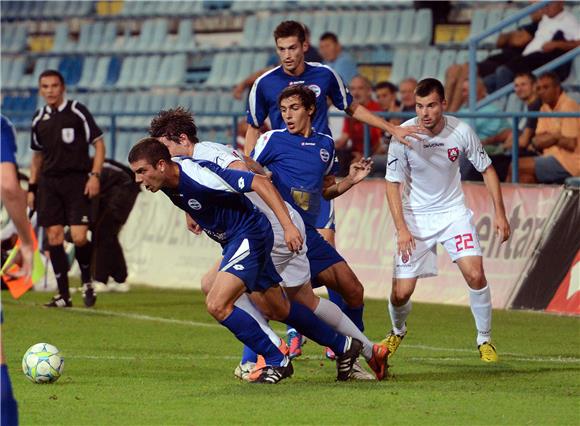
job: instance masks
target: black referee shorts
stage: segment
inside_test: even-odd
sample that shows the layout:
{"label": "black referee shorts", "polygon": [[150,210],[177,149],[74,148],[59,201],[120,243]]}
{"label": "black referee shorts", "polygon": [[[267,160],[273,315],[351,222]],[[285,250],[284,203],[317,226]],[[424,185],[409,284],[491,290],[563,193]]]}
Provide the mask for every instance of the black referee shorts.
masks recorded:
{"label": "black referee shorts", "polygon": [[88,197],[84,195],[85,186],[88,179],[87,173],[72,173],[68,175],[56,177],[42,176],[39,182],[36,205],[38,216],[38,222],[40,226],[47,227],[57,225],[89,225],[90,221],[91,203]]}

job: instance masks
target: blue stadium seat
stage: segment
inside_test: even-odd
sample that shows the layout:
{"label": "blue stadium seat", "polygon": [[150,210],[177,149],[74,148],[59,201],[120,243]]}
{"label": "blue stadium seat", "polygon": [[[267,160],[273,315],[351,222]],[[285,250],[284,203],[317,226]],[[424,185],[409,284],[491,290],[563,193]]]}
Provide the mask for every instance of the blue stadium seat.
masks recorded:
{"label": "blue stadium seat", "polygon": [[411,39],[412,42],[419,45],[425,46],[430,44],[432,40],[433,20],[432,15],[432,11],[429,9],[421,9],[416,12],[414,20],[414,26],[413,33]]}
{"label": "blue stadium seat", "polygon": [[160,67],[162,58],[161,55],[154,55],[147,57],[147,59],[143,77],[141,81],[140,86],[145,88],[149,87],[154,86],[156,81],[156,77]]}
{"label": "blue stadium seat", "polygon": [[415,11],[411,9],[407,9],[400,12],[399,24],[397,32],[395,39],[396,43],[404,43],[408,44],[412,42],[413,35],[415,26]]}
{"label": "blue stadium seat", "polygon": [[215,55],[212,64],[211,68],[210,73],[205,83],[206,87],[216,87],[219,85],[223,75],[225,74],[226,69],[227,57],[227,53],[221,52],[216,54]]}
{"label": "blue stadium seat", "polygon": [[134,69],[137,58],[133,56],[129,56],[124,58],[123,63],[122,61],[121,69],[118,81],[116,82],[116,86],[120,88],[124,88],[129,86],[134,72]]}
{"label": "blue stadium seat", "polygon": [[117,82],[119,78],[122,64],[121,60],[117,56],[111,57],[105,83],[106,86],[114,86]]}
{"label": "blue stadium seat", "polygon": [[366,44],[375,45],[379,44],[382,37],[384,27],[386,19],[382,13],[374,13],[370,15],[370,20],[368,34],[366,41]]}
{"label": "blue stadium seat", "polygon": [[192,19],[183,19],[179,21],[177,38],[176,42],[173,46],[175,50],[182,51],[191,51],[195,46],[194,36],[193,32]]}
{"label": "blue stadium seat", "polygon": [[[126,93],[125,100],[122,106],[123,109],[122,112],[131,113],[136,112],[138,105],[138,93]],[[131,128],[135,127],[135,116],[123,116],[118,118],[117,123],[119,127],[124,128]]]}
{"label": "blue stadium seat", "polygon": [[56,26],[55,30],[54,41],[52,49],[53,52],[65,52],[68,41],[69,31],[67,22],[61,22]]}
{"label": "blue stadium seat", "polygon": [[446,73],[447,69],[453,64],[456,63],[456,56],[457,52],[453,49],[445,49],[440,52],[440,56],[439,60],[438,69],[436,76],[437,79],[441,81],[445,81]]}
{"label": "blue stadium seat", "polygon": [[318,44],[319,39],[322,34],[327,31],[328,26],[327,25],[328,14],[324,12],[318,12],[314,13],[314,17],[312,25],[310,29],[311,33],[312,40],[315,45]]}
{"label": "blue stadium seat", "polygon": [[[489,11],[487,16],[485,28],[486,30],[492,27],[504,19],[504,8],[494,8]],[[495,33],[483,39],[479,46],[491,46],[495,47],[499,33]]]}
{"label": "blue stadium seat", "polygon": [[111,58],[110,56],[104,56],[102,57],[88,57],[87,60],[96,60],[95,64],[93,65],[93,69],[91,69],[86,65],[80,82],[79,83],[79,87],[84,88],[99,88],[104,87],[106,83],[107,75]]}
{"label": "blue stadium seat", "polygon": [[125,87],[136,88],[144,87],[143,83],[147,69],[148,61],[148,57],[143,55],[144,56],[138,56],[135,58],[135,62],[131,76]]}
{"label": "blue stadium seat", "polygon": [[399,26],[401,19],[401,12],[397,10],[390,10],[386,12],[386,18],[383,29],[378,41],[381,44],[393,45],[397,39],[397,35],[400,29]]}
{"label": "blue stadium seat", "polygon": [[245,19],[243,32],[242,39],[242,46],[253,46],[254,41],[256,37],[257,23],[257,19],[256,15],[250,15]]}
{"label": "blue stadium seat", "polygon": [[6,83],[6,87],[10,87],[13,88],[18,87],[19,80],[21,79],[24,74],[25,68],[25,56],[18,56],[13,59],[9,75]]}
{"label": "blue stadium seat", "polygon": [[470,37],[478,35],[484,31],[487,27],[487,21],[488,11],[485,9],[472,9],[471,23],[470,30]]}
{"label": "blue stadium seat", "polygon": [[86,56],[84,62],[81,77],[78,83],[78,88],[88,88],[91,82],[96,76],[98,57],[94,56]]}
{"label": "blue stadium seat", "polygon": [[117,21],[110,21],[106,23],[102,37],[100,46],[96,46],[95,51],[97,51],[105,53],[113,50],[114,45],[116,41],[117,35]]}
{"label": "blue stadium seat", "polygon": [[[432,78],[437,78],[439,69],[439,60],[441,56],[441,51],[434,48],[430,48],[424,52],[423,65],[422,70],[419,77],[421,79],[429,77]],[[444,81],[443,79],[439,81]]]}
{"label": "blue stadium seat", "polygon": [[366,44],[370,33],[371,25],[371,13],[367,12],[356,12],[356,16],[353,21],[354,29],[354,33],[349,40],[344,40],[345,45],[357,46],[361,46]]}
{"label": "blue stadium seat", "polygon": [[413,49],[409,54],[407,65],[406,73],[406,77],[412,77],[418,80],[422,77],[423,71],[423,60],[426,54],[426,51],[419,49]]}
{"label": "blue stadium seat", "polygon": [[409,54],[407,50],[403,49],[399,49],[395,51],[390,79],[390,81],[397,85],[404,79],[408,76],[407,69],[407,65]]}
{"label": "blue stadium seat", "polygon": [[206,98],[206,93],[204,92],[195,92],[192,96],[191,111],[195,113],[203,112],[204,110],[204,106]]}

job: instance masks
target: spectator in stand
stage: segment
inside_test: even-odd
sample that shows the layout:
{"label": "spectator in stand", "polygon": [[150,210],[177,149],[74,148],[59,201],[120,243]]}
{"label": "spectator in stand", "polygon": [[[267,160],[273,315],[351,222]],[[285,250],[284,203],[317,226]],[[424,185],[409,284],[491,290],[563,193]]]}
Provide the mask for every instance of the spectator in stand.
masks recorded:
{"label": "spectator in stand", "polygon": [[[563,8],[563,1],[552,1],[543,9],[544,14],[539,23],[533,39],[527,44],[521,55],[514,56],[506,63],[498,67],[493,74],[488,75],[485,79],[486,87],[490,93],[501,88],[512,81],[514,75],[520,72],[531,71],[551,61],[566,52],[580,45],[580,25],[574,15]],[[566,64],[558,68],[559,77],[563,80],[569,75],[571,64]]]}
{"label": "spectator in stand", "polygon": [[346,84],[350,84],[351,80],[358,74],[356,61],[352,57],[351,55],[343,50],[336,34],[330,32],[325,32],[320,38],[319,49],[325,65],[329,66],[335,71],[336,71]]}
{"label": "spectator in stand", "polygon": [[[509,124],[506,119],[500,118],[478,118],[474,120],[474,130],[481,141],[484,148],[488,155],[492,155],[502,153],[504,148],[499,144],[493,144],[493,137],[505,129],[509,129]],[[462,180],[482,180],[481,174],[475,169],[471,163],[465,156],[460,155],[460,169]],[[465,81],[462,88],[463,106],[458,112],[468,112],[467,108],[469,93],[469,82]],[[478,77],[477,82],[477,100],[479,101],[487,96],[485,85],[482,79]],[[501,112],[496,104],[492,103],[478,109],[478,112],[493,113]]]}
{"label": "spectator in stand", "polygon": [[[274,53],[269,58],[265,68],[255,71],[239,83],[233,88],[232,95],[235,99],[241,100],[246,90],[252,87],[253,84],[258,77],[267,71],[274,68],[280,64],[278,54]],[[306,42],[308,45],[308,49],[306,50],[304,58],[306,62],[322,62],[323,59],[317,50],[311,43],[311,34],[308,26],[304,25],[306,37]]]}
{"label": "spectator in stand", "polygon": [[[576,177],[580,176],[580,118],[558,118],[542,117],[538,119],[535,135],[531,140],[531,144],[542,156],[521,158],[519,163],[520,183],[563,183],[565,179],[572,176]],[[557,74],[550,72],[541,75],[538,79],[538,94],[543,103],[540,112],[579,112],[579,105],[563,91]]]}
{"label": "spectator in stand", "polygon": [[[401,103],[397,99],[397,94],[398,90],[397,86],[392,83],[388,81],[383,81],[376,84],[375,88],[375,92],[377,101],[380,105],[383,112],[401,112]],[[398,118],[391,118],[387,120],[396,125],[400,125],[402,119]]]}
{"label": "spectator in stand", "polygon": [[[543,17],[543,8],[531,14],[532,23],[525,25],[507,33],[501,33],[498,38],[496,46],[501,49],[501,53],[490,56],[483,61],[477,64],[477,73],[479,77],[484,78],[491,74],[493,74],[498,67],[510,61],[513,57],[521,55],[525,47],[533,38],[537,29],[539,20]],[[455,112],[460,108],[462,103],[462,88],[463,84],[468,78],[469,68],[468,63],[451,65],[446,72],[446,82],[445,93],[448,94],[448,101],[447,112]]]}
{"label": "spectator in stand", "polygon": [[[334,142],[339,160],[339,176],[347,176],[351,162],[359,161],[364,155],[364,124],[354,118],[350,117],[344,119],[341,136]],[[372,85],[368,79],[360,75],[356,75],[351,81],[349,88],[354,100],[365,107],[370,111],[382,111],[381,105],[372,99]],[[373,127],[369,127],[371,155],[380,154],[385,154],[385,148],[382,142],[382,132],[379,128]]]}
{"label": "spectator in stand", "polygon": [[415,113],[415,90],[417,86],[417,80],[413,78],[405,78],[399,85],[400,98],[402,106],[400,111],[406,112],[410,112]]}

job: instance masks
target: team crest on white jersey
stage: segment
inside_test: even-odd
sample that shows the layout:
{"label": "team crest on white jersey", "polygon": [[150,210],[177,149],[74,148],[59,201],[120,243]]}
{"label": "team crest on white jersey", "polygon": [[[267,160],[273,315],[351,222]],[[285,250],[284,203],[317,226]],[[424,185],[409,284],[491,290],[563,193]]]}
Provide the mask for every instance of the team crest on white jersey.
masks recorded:
{"label": "team crest on white jersey", "polygon": [[453,147],[453,148],[448,149],[448,157],[451,162],[455,162],[457,159],[459,155],[459,150],[457,147]]}
{"label": "team crest on white jersey", "polygon": [[61,132],[61,134],[63,142],[68,143],[72,143],[74,140],[74,128],[63,128]]}
{"label": "team crest on white jersey", "polygon": [[327,163],[330,157],[330,155],[329,153],[326,149],[322,148],[320,151],[320,156],[323,162]]}
{"label": "team crest on white jersey", "polygon": [[245,181],[243,177],[240,177],[238,181],[238,185],[240,189],[244,189],[245,185]]}
{"label": "team crest on white jersey", "polygon": [[194,210],[199,210],[203,207],[202,206],[197,200],[193,198],[188,200],[188,206]]}
{"label": "team crest on white jersey", "polygon": [[317,98],[319,97],[321,93],[321,89],[318,85],[314,84],[310,84],[312,85],[308,85],[307,87],[314,92]]}

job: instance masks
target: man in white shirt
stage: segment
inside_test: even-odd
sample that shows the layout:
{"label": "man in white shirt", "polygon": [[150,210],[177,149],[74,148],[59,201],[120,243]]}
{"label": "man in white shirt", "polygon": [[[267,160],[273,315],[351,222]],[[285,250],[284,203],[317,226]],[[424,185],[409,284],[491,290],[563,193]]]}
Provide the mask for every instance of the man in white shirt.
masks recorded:
{"label": "man in white shirt", "polygon": [[[564,9],[564,1],[551,1],[544,9],[544,14],[538,25],[534,38],[528,43],[521,55],[517,55],[505,64],[497,68],[495,72],[485,77],[485,84],[490,93],[512,82],[515,75],[522,72],[529,72],[551,61],[566,52],[580,45],[580,24],[572,13]],[[557,68],[563,74],[559,76],[563,81],[570,71],[570,64]]]}
{"label": "man in white shirt", "polygon": [[509,238],[510,229],[506,216],[498,178],[489,158],[476,134],[467,124],[454,117],[443,115],[446,105],[443,85],[436,79],[429,78],[420,81],[415,91],[417,117],[407,121],[402,126],[421,125],[432,132],[420,140],[409,140],[411,146],[390,142],[386,178],[388,203],[397,232],[397,252],[394,257],[393,283],[389,305],[389,311],[393,328],[383,343],[388,346],[391,354],[396,351],[407,331],[406,319],[411,310],[411,298],[418,278],[437,275],[437,243],[441,243],[460,269],[469,287],[471,309],[475,320],[477,331],[477,343],[482,361],[496,362],[498,358],[495,347],[491,343],[491,293],[483,270],[482,255],[476,230],[472,220],[473,213],[466,207],[460,181],[459,156],[462,152],[483,176],[495,208],[495,227],[503,242]]}

